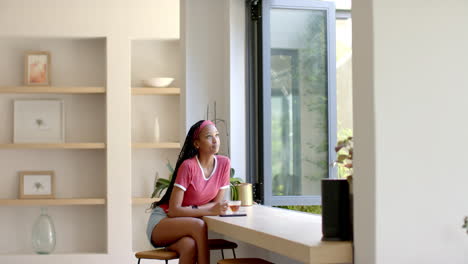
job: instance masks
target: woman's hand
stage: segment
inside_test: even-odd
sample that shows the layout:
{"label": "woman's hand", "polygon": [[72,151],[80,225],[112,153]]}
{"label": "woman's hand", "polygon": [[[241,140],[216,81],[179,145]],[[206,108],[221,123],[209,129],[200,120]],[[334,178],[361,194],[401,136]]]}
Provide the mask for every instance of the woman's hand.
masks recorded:
{"label": "woman's hand", "polygon": [[225,214],[228,208],[228,204],[227,201],[223,201],[221,202],[215,202],[213,206],[212,206],[210,211],[215,215],[221,215]]}

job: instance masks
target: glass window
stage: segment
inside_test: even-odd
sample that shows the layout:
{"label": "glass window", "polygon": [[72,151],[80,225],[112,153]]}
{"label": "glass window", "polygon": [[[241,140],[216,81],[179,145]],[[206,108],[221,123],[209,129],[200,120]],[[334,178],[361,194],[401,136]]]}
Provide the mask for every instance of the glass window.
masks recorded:
{"label": "glass window", "polygon": [[334,156],[330,149],[336,142],[336,137],[330,137],[329,133],[336,134],[335,81],[335,41],[334,30],[335,24],[334,7],[332,3],[316,1],[275,1],[264,1],[263,12],[263,64],[270,69],[264,71],[262,92],[263,98],[264,142],[265,203],[273,205],[308,204],[320,204],[320,179],[333,177],[334,170],[329,167]]}
{"label": "glass window", "polygon": [[256,187],[262,202],[268,205],[283,206],[293,209],[319,212],[321,208],[311,208],[311,205],[321,205],[320,196],[321,178],[338,178],[336,169],[330,166],[336,156],[335,150],[337,135],[348,136],[352,134],[352,69],[350,0],[313,1],[309,0],[262,0],[261,5],[262,14],[258,16],[250,9],[252,16],[249,24],[251,57],[249,65],[251,83],[249,132],[251,136],[248,141],[251,146],[249,168],[252,175],[256,175],[252,180],[260,183]]}
{"label": "glass window", "polygon": [[281,196],[320,195],[320,179],[328,177],[328,119],[327,115],[328,103],[327,58],[326,11],[318,10],[271,9],[271,16],[270,42],[271,48],[271,145],[272,187],[274,196]]}

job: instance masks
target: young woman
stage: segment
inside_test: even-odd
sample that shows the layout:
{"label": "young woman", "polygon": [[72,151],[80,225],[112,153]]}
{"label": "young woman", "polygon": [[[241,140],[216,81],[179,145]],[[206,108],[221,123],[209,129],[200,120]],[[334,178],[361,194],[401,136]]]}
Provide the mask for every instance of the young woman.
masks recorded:
{"label": "young woman", "polygon": [[207,244],[207,228],[205,222],[199,217],[210,215],[225,214],[228,207],[227,202],[223,200],[225,190],[229,188],[230,166],[230,161],[226,156],[215,155],[219,150],[220,143],[219,134],[214,124],[208,120],[201,120],[190,128],[178,158],[172,179],[166,193],[160,201],[152,204],[152,212],[148,222],[147,233],[150,242],[156,247],[164,246],[179,253],[179,264],[195,263],[202,264],[209,264],[209,250]]}

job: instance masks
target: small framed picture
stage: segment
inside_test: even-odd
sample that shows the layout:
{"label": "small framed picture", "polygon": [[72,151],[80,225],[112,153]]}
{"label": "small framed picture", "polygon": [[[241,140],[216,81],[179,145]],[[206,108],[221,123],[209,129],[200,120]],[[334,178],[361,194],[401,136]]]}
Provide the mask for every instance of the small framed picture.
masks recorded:
{"label": "small framed picture", "polygon": [[50,61],[51,61],[49,52],[39,51],[32,51],[25,54],[25,85],[30,86],[50,86]]}
{"label": "small framed picture", "polygon": [[54,198],[54,171],[20,171],[19,174],[20,179],[19,192],[19,199],[35,199]]}
{"label": "small framed picture", "polygon": [[65,141],[64,132],[64,104],[62,100],[14,100],[14,143],[62,143]]}

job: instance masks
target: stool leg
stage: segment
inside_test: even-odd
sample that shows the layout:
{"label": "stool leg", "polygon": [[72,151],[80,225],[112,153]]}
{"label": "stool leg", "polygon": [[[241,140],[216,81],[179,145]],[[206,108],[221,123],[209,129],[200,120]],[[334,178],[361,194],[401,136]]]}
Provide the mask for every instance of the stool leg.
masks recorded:
{"label": "stool leg", "polygon": [[168,260],[165,260],[165,263],[168,264]]}
{"label": "stool leg", "polygon": [[138,264],[140,264],[140,259],[141,261],[140,257],[138,260]]}
{"label": "stool leg", "polygon": [[232,249],[233,253],[234,259],[236,259],[235,249],[234,248]]}
{"label": "stool leg", "polygon": [[221,249],[222,257],[222,259],[225,259],[223,249]]}

